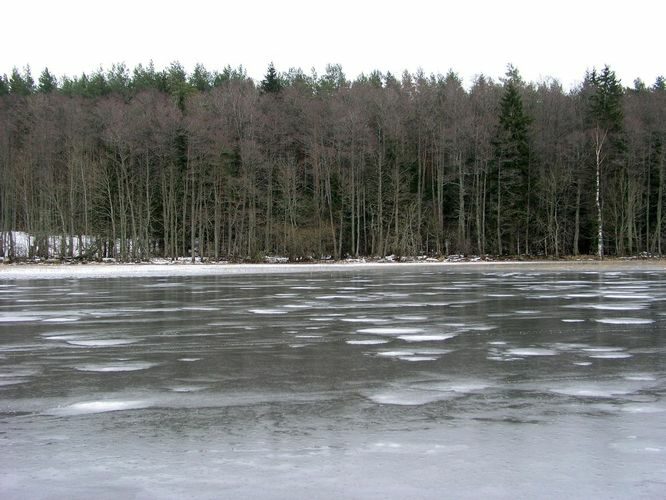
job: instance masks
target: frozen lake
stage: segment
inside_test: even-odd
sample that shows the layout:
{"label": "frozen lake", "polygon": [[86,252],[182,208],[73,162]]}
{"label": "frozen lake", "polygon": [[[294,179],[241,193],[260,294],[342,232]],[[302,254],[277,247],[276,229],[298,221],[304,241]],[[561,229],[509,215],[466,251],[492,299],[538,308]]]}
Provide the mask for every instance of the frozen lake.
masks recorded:
{"label": "frozen lake", "polygon": [[666,489],[666,272],[633,270],[581,272],[486,269],[464,270],[414,266],[410,267],[275,275],[194,276],[0,281],[0,498],[549,498],[664,498]]}

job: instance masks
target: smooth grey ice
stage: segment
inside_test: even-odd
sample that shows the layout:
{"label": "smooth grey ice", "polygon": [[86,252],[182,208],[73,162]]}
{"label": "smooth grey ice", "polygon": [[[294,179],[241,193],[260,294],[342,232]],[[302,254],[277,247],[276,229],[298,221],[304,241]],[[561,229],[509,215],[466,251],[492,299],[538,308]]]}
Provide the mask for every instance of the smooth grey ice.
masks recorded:
{"label": "smooth grey ice", "polygon": [[475,271],[412,267],[260,276],[211,276],[1,281],[0,287],[0,498],[657,498],[666,496],[666,271],[547,272],[487,270]]}

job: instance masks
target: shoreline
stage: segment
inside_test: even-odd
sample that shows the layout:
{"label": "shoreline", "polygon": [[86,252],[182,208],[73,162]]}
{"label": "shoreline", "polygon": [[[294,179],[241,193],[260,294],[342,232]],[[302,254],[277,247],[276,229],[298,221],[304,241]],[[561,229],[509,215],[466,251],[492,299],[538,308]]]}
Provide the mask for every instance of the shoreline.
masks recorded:
{"label": "shoreline", "polygon": [[448,261],[376,262],[341,261],[325,263],[261,263],[253,264],[217,263],[211,264],[174,262],[162,262],[133,264],[129,263],[84,263],[71,264],[67,263],[49,264],[32,263],[22,264],[0,264],[0,281],[17,280],[118,278],[227,276],[361,271],[366,270],[394,270],[402,268],[426,268],[455,271],[516,271],[539,272],[591,272],[636,271],[641,272],[666,271],[666,259],[608,259],[603,261],[591,260],[552,261],[548,260],[467,261],[452,262]]}

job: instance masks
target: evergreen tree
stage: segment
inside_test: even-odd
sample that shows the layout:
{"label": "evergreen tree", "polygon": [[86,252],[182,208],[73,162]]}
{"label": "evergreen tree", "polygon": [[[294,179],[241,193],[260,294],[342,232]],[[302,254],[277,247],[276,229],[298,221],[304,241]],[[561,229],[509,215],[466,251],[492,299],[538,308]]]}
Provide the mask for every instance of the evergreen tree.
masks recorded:
{"label": "evergreen tree", "polygon": [[347,85],[347,80],[340,64],[331,65],[330,64],[326,66],[325,73],[317,81],[317,91],[321,94],[328,94]]}
{"label": "evergreen tree", "polygon": [[529,217],[529,167],[530,159],[529,136],[529,125],[531,121],[524,110],[520,90],[523,84],[518,72],[513,66],[509,66],[504,83],[504,91],[500,101],[497,131],[493,143],[495,151],[495,210],[497,238],[497,252],[502,255],[504,249],[503,242],[504,235],[507,231],[515,241],[516,252],[520,254],[520,241],[524,234],[523,244],[527,253]]}
{"label": "evergreen tree", "polygon": [[9,94],[9,83],[6,74],[2,74],[4,75],[0,75],[0,96],[6,95]]}
{"label": "evergreen tree", "polygon": [[41,93],[49,93],[57,89],[57,81],[55,77],[49,72],[48,68],[44,68],[38,80],[38,91]]}
{"label": "evergreen tree", "polygon": [[190,93],[191,88],[187,80],[187,75],[182,65],[177,61],[172,62],[165,74],[167,91],[171,94],[180,110],[184,110],[186,97]]}
{"label": "evergreen tree", "polygon": [[662,91],[666,90],[666,79],[662,76],[661,75],[657,77],[653,86],[653,90],[658,91]]}
{"label": "evergreen tree", "polygon": [[609,132],[617,132],[621,130],[623,117],[622,108],[623,89],[620,82],[613,71],[606,65],[599,75],[594,69],[588,76],[589,81],[592,91],[589,101],[589,114],[593,125]]}
{"label": "evergreen tree", "polygon": [[208,90],[212,87],[212,77],[211,75],[202,64],[196,64],[193,72],[189,79],[189,84],[195,89],[201,92]]}
{"label": "evergreen tree", "polygon": [[622,105],[623,89],[614,72],[606,65],[599,74],[594,70],[587,75],[585,84],[590,88],[591,92],[589,98],[588,114],[592,125],[592,140],[594,145],[596,178],[595,201],[597,212],[597,254],[599,258],[604,258],[602,202],[601,196],[602,190],[602,168],[607,161],[609,153],[622,149],[619,140],[623,118]]}
{"label": "evergreen tree", "polygon": [[140,64],[134,68],[131,83],[131,87],[136,91],[140,91],[150,89],[155,89],[163,92],[167,92],[167,85],[166,76],[164,71],[156,71],[154,65],[153,61],[150,61],[147,67]]}
{"label": "evergreen tree", "polygon": [[263,93],[277,93],[281,90],[282,86],[276,70],[272,61],[269,66],[266,74],[260,85],[260,87]]}
{"label": "evergreen tree", "polygon": [[126,93],[130,86],[130,77],[128,67],[123,63],[119,63],[117,64],[113,64],[111,70],[108,71],[106,75],[106,82],[109,92],[124,94]]}
{"label": "evergreen tree", "polygon": [[18,68],[13,68],[11,76],[9,80],[9,90],[11,94],[26,96],[30,94],[34,91],[34,81],[31,75],[30,67],[26,66],[24,69],[23,74],[19,73]]}
{"label": "evergreen tree", "polygon": [[221,73],[215,72],[212,79],[212,84],[214,87],[218,87],[230,81],[239,81],[241,82],[247,80],[247,74],[245,70],[241,64],[238,68],[233,68],[227,64]]}
{"label": "evergreen tree", "polygon": [[98,97],[102,96],[107,95],[110,91],[106,78],[103,72],[102,67],[94,73],[89,77],[88,83],[86,91],[86,96],[91,97]]}

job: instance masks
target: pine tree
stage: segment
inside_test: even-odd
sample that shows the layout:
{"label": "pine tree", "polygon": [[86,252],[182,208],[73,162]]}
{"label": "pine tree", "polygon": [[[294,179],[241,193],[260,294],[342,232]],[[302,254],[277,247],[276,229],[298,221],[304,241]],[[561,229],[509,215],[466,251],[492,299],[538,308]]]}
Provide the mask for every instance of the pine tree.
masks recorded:
{"label": "pine tree", "polygon": [[[496,208],[497,249],[500,255],[503,251],[503,236],[507,228],[516,240],[516,251],[520,254],[521,229],[525,231],[524,245],[527,252],[528,229],[530,213],[529,194],[529,125],[531,120],[524,111],[520,88],[523,84],[518,72],[513,66],[509,66],[504,83],[504,92],[501,99],[498,119],[499,123],[493,143],[495,151]],[[503,220],[511,221],[512,227],[506,228]]]}
{"label": "pine tree", "polygon": [[263,93],[277,93],[281,90],[282,86],[276,70],[272,61],[269,66],[266,74],[260,85],[260,87]]}

